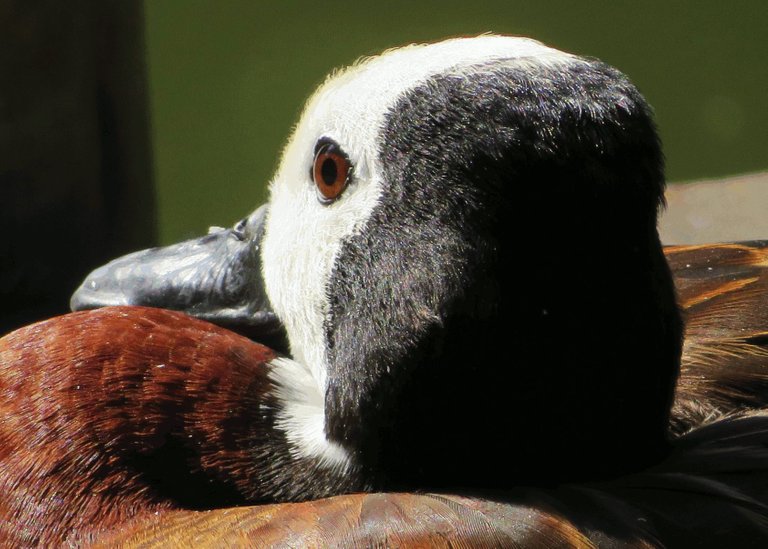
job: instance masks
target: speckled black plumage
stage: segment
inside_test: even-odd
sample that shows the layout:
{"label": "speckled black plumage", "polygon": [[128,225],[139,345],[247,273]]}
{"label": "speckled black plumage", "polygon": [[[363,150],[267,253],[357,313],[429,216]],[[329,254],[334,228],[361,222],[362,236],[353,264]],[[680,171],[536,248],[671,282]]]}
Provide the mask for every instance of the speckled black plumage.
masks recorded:
{"label": "speckled black plumage", "polygon": [[364,230],[343,244],[330,285],[331,307],[326,325],[332,383],[326,397],[330,436],[355,448],[365,466],[389,487],[503,486],[612,476],[648,466],[665,454],[667,419],[679,363],[682,327],[672,283],[655,228],[664,187],[663,160],[649,107],[626,77],[600,62],[579,60],[548,66],[502,60],[434,77],[404,95],[390,113],[379,146],[386,187]]}

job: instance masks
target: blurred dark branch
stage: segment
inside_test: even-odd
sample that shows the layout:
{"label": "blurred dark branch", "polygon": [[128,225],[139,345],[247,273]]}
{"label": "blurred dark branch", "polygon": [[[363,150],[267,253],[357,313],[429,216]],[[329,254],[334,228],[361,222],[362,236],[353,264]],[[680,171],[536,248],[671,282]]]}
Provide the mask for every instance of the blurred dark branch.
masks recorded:
{"label": "blurred dark branch", "polygon": [[0,209],[0,334],[28,322],[67,311],[69,295],[88,271],[112,257],[154,243],[156,230],[143,28],[142,2],[138,1],[49,1],[0,0]]}

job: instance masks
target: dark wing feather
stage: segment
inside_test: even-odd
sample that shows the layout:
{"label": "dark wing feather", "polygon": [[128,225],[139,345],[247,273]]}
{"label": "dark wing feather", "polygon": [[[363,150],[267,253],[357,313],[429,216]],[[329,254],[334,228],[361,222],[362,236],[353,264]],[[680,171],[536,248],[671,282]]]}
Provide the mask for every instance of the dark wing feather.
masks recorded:
{"label": "dark wing feather", "polygon": [[669,247],[665,251],[674,275],[680,303],[684,311],[686,326],[682,362],[671,426],[674,433],[679,434],[734,412],[764,407],[768,401],[768,241],[743,243]]}

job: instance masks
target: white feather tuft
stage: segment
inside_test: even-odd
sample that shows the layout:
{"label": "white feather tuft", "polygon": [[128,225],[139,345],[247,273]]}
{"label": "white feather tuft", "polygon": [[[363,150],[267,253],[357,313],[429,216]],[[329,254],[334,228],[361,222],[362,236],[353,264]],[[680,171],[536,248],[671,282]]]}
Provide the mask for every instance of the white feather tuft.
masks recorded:
{"label": "white feather tuft", "polygon": [[350,466],[350,457],[344,448],[326,438],[325,431],[325,423],[324,396],[311,373],[305,366],[287,358],[272,359],[270,378],[276,385],[276,396],[281,404],[277,413],[277,427],[285,433],[292,451],[296,457],[317,458],[324,467],[345,470]]}

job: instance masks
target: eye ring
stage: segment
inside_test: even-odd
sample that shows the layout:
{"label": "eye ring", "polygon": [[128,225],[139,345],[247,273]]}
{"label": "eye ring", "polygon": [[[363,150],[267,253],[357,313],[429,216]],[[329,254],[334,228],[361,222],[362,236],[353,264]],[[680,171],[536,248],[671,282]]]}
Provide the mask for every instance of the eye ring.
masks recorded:
{"label": "eye ring", "polygon": [[349,183],[352,172],[352,165],[347,155],[335,141],[326,138],[319,141],[315,148],[315,154],[310,174],[318,193],[318,200],[324,204],[330,204],[340,196]]}

